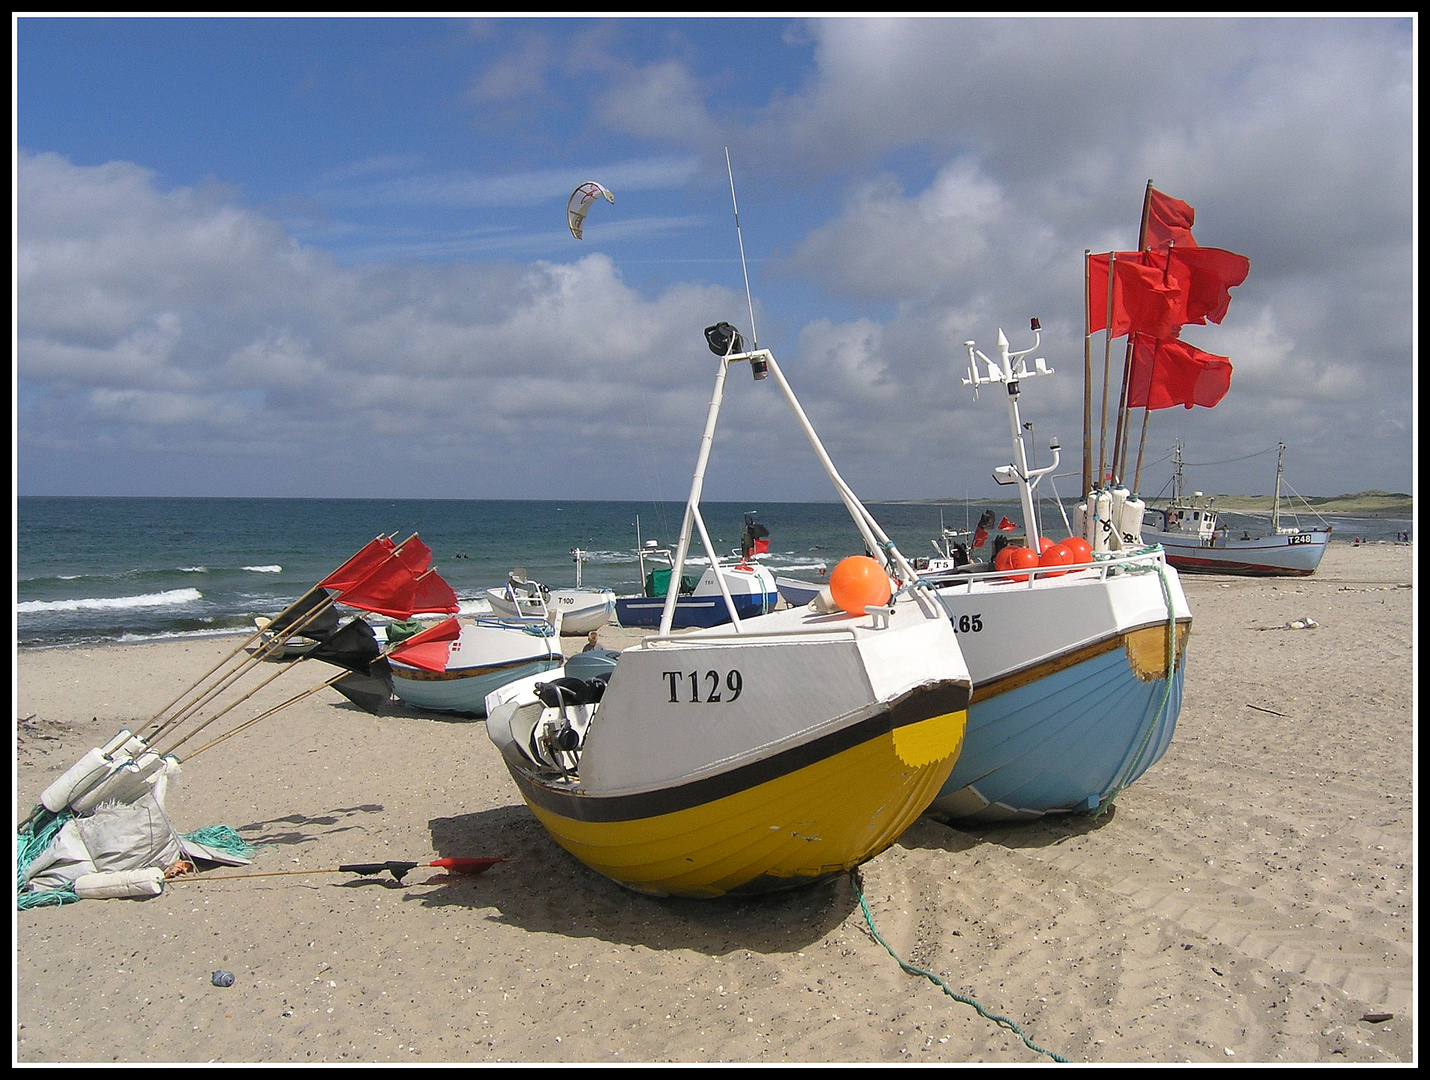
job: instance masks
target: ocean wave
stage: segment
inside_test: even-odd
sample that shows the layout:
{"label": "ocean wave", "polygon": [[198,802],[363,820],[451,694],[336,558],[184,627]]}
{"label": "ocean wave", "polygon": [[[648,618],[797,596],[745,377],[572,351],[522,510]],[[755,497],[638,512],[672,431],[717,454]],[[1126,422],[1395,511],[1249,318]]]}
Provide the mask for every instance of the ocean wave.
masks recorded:
{"label": "ocean wave", "polygon": [[164,591],[160,593],[123,597],[105,598],[87,598],[68,600],[42,601],[28,601],[17,604],[16,609],[17,614],[29,614],[62,611],[99,610],[170,606],[186,604],[202,599],[202,595],[197,589],[187,588]]}
{"label": "ocean wave", "polygon": [[181,573],[209,573],[209,568],[201,565],[195,566],[178,567],[177,571]]}
{"label": "ocean wave", "polygon": [[258,573],[282,573],[282,565],[260,565],[258,566],[242,566],[241,569],[246,571]]}

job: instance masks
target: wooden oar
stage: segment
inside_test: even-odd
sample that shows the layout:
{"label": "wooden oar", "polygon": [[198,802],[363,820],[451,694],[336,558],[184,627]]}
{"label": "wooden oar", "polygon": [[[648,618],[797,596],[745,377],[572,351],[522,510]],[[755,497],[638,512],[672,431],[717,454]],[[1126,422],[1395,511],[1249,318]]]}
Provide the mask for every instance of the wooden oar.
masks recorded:
{"label": "wooden oar", "polygon": [[406,874],[419,867],[434,867],[448,870],[455,873],[476,875],[482,873],[494,865],[507,860],[497,857],[466,858],[449,857],[427,862],[406,862],[392,861],[358,864],[346,864],[335,867],[306,870],[293,870],[205,876],[182,875],[171,880],[216,881],[264,877],[340,873],[352,873],[368,876],[389,872],[397,882],[402,883]]}

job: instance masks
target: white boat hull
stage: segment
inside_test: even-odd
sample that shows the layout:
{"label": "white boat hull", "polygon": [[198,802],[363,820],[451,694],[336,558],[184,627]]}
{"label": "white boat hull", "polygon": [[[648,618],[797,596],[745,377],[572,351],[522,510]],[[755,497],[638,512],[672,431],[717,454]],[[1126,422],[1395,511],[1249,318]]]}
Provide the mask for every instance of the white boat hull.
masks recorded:
{"label": "white boat hull", "polygon": [[580,636],[598,630],[610,621],[615,611],[616,598],[613,591],[569,588],[552,589],[543,597],[516,595],[505,589],[490,589],[485,592],[488,603],[495,615],[504,618],[534,617],[553,618],[559,612],[561,617],[560,632],[563,636]]}
{"label": "white boat hull", "polygon": [[[546,623],[528,623],[526,627],[493,619],[462,626],[459,638],[452,643],[446,671],[432,673],[391,660],[394,695],[407,704],[419,708],[476,717],[484,717],[486,696],[513,681],[560,667],[564,659],[556,638]],[[546,626],[548,633],[531,632],[537,625]]]}
{"label": "white boat hull", "polygon": [[1208,539],[1187,533],[1161,531],[1143,524],[1142,541],[1161,545],[1170,564],[1181,571],[1218,573],[1248,576],[1309,576],[1317,570],[1330,538],[1330,529],[1318,529],[1254,537],[1247,535],[1239,537],[1225,530],[1218,530]]}
{"label": "white boat hull", "polygon": [[573,753],[557,753],[542,732],[564,718],[532,696],[534,679],[494,694],[487,729],[529,806],[556,841],[587,865],[629,888],[649,894],[705,897],[799,886],[858,865],[891,844],[937,793],[960,750],[970,682],[949,623],[905,601],[886,628],[877,629],[872,616],[818,615],[806,609],[789,609],[748,620],[739,634],[724,626],[666,638],[653,637],[623,652],[599,703],[573,707],[566,718],[585,740]]}

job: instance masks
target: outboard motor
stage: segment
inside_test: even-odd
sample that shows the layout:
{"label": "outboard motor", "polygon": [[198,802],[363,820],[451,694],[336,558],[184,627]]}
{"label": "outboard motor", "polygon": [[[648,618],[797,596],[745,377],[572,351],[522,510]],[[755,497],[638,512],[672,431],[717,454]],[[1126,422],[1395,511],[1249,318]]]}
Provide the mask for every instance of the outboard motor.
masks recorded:
{"label": "outboard motor", "polygon": [[562,677],[547,683],[536,684],[535,693],[544,707],[559,710],[560,722],[548,726],[543,725],[539,736],[553,751],[551,760],[565,773],[567,769],[556,756],[554,752],[572,754],[579,750],[582,742],[582,735],[573,725],[567,710],[591,704],[590,688],[586,681],[570,677]]}

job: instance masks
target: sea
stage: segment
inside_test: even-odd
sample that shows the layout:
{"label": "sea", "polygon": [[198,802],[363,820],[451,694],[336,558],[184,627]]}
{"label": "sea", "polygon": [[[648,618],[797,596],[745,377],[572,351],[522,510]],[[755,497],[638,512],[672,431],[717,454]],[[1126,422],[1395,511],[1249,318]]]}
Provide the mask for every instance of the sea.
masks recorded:
{"label": "sea", "polygon": [[[679,538],[685,504],[588,501],[21,497],[15,501],[15,638],[18,649],[54,648],[249,633],[255,617],[275,615],[378,535],[417,536],[432,549],[434,566],[458,594],[463,615],[489,614],[484,590],[502,587],[514,568],[551,587],[575,585],[578,566],[573,550],[584,552],[579,568],[582,584],[613,589],[619,595],[638,594],[642,586],[637,548],[649,541],[673,548]],[[842,503],[704,503],[700,512],[721,561],[737,549],[746,513],[769,530],[769,552],[761,558],[776,574],[811,579],[864,546]],[[907,557],[932,555],[943,528],[968,532],[987,508],[999,521],[1021,522],[1019,504],[981,501],[968,503],[869,503],[869,510]],[[1335,541],[1392,542],[1413,527],[1408,519],[1329,517]],[[1047,500],[1039,506],[1040,532],[1056,539],[1068,535],[1059,507]],[[1250,515],[1223,514],[1233,529],[1266,521]],[[697,536],[688,562],[694,569],[709,564]]]}

